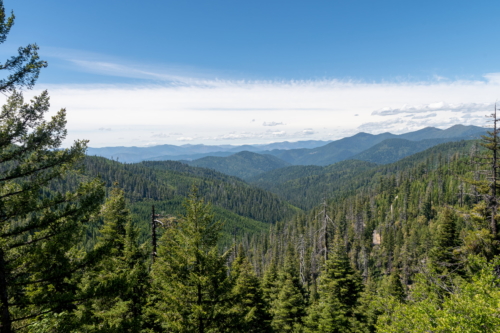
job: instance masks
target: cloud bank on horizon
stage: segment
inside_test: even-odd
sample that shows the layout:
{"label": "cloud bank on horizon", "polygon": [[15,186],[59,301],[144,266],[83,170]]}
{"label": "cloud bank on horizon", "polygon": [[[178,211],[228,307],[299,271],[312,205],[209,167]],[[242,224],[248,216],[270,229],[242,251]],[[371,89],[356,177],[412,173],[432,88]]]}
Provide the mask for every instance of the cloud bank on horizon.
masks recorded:
{"label": "cloud bank on horizon", "polygon": [[[430,126],[446,128],[456,124],[487,126],[485,115],[492,113],[494,103],[500,92],[500,73],[486,74],[482,80],[439,80],[424,82],[367,82],[344,80],[313,80],[289,81],[220,79],[210,79],[168,74],[109,63],[97,62],[94,67],[90,61],[72,61],[84,70],[104,71],[103,75],[116,75],[154,79],[155,83],[128,84],[38,85],[37,88],[49,90],[53,112],[63,107],[68,111],[68,135],[66,146],[76,139],[90,139],[90,147],[117,146],[143,146],[165,144],[244,144],[307,140],[333,140],[352,135],[361,131],[375,134],[385,132],[402,133]],[[39,91],[29,91],[25,94],[27,99]]]}

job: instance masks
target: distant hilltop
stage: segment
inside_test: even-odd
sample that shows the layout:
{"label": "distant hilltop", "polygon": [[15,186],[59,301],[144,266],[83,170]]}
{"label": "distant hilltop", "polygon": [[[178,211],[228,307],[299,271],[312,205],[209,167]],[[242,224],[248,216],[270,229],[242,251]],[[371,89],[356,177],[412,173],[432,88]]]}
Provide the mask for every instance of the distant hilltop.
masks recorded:
{"label": "distant hilltop", "polygon": [[243,145],[238,146],[228,145],[197,145],[187,144],[179,146],[173,145],[162,145],[146,147],[116,147],[88,148],[87,155],[94,156],[100,156],[128,163],[140,162],[147,160],[165,160],[192,161],[206,157],[226,157],[244,151],[272,155],[292,165],[327,165],[350,158],[388,139],[400,139],[410,141],[437,140],[433,142],[429,141],[419,146],[426,147],[444,142],[475,139],[486,133],[487,129],[476,126],[455,125],[444,130],[433,127],[427,127],[419,130],[398,135],[387,132],[375,135],[361,132],[352,136],[333,141],[314,140],[291,142],[286,141],[267,144]]}

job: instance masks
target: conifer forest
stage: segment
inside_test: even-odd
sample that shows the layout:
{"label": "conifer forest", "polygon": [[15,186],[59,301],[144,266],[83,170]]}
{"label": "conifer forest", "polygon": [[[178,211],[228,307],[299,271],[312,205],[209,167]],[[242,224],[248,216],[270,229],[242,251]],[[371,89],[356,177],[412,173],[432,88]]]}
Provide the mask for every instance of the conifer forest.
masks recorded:
{"label": "conifer forest", "polygon": [[[62,109],[49,118],[50,100],[47,90],[33,97],[31,89],[47,63],[39,58],[37,44],[19,48],[18,53],[1,65],[0,91],[8,97],[0,112],[0,332],[195,332],[200,333],[223,332],[500,332],[500,127],[496,108],[489,117],[491,128],[479,139],[439,143],[390,163],[350,159],[324,166],[282,164],[279,168],[242,178],[180,161],[145,161],[132,164],[86,154],[87,140],[75,141],[70,148],[60,148],[66,133],[66,111]],[[0,44],[5,41],[14,22],[0,0]]]}

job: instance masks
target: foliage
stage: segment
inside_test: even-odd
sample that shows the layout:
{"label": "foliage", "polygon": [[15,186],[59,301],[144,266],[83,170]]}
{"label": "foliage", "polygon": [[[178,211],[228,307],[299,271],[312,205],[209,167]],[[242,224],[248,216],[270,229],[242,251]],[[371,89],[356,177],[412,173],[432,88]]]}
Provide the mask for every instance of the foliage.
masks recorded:
{"label": "foliage", "polygon": [[190,195],[186,205],[187,212],[185,217],[176,225],[169,228],[162,237],[159,249],[159,255],[152,268],[152,276],[154,280],[154,287],[157,293],[152,301],[155,306],[151,309],[160,319],[164,330],[175,332],[225,332],[229,319],[231,282],[228,276],[225,265],[228,253],[222,255],[218,253],[217,243],[221,226],[220,222],[216,222],[208,208],[197,196],[196,191]]}
{"label": "foliage", "polygon": [[98,181],[85,182],[78,184],[73,192],[50,192],[46,187],[55,179],[62,178],[74,164],[83,157],[86,141],[76,141],[73,146],[67,149],[58,149],[66,135],[65,124],[65,110],[61,110],[49,120],[45,120],[44,115],[49,111],[49,98],[46,91],[29,103],[25,103],[21,94],[14,91],[0,113],[0,213],[0,282],[1,322],[7,332],[16,327],[30,324],[30,320],[43,313],[54,312],[58,313],[74,307],[76,284],[85,267],[91,264],[99,257],[92,251],[82,254],[77,251],[78,244],[84,230],[84,226],[98,210],[104,195],[102,184]]}
{"label": "foliage", "polygon": [[427,280],[419,280],[413,288],[409,302],[397,304],[391,312],[382,315],[377,326],[379,332],[492,332],[497,332],[500,325],[500,315],[499,308],[500,300],[499,277],[495,273],[495,269],[498,265],[498,261],[488,264],[482,259],[471,259],[480,261],[481,269],[468,280],[457,278],[455,282],[455,291],[441,302],[437,301],[438,297],[434,292],[428,293]]}
{"label": "foliage", "polygon": [[216,157],[210,156],[187,162],[189,165],[213,169],[223,173],[241,178],[246,180],[247,179],[264,172],[289,166],[290,164],[274,156],[265,154],[259,154],[247,151],[243,151],[226,157]]}

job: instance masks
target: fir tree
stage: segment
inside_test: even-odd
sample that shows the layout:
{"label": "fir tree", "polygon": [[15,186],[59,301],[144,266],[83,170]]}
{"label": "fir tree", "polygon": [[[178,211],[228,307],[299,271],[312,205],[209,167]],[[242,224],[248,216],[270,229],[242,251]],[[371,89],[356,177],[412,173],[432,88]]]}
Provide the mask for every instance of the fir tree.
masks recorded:
{"label": "fir tree", "polygon": [[360,331],[361,324],[356,316],[356,309],[358,305],[360,295],[363,289],[361,278],[357,272],[351,266],[344,245],[338,231],[335,236],[333,247],[333,252],[325,263],[325,266],[320,274],[320,282],[318,286],[318,293],[319,299],[310,309],[306,321],[307,332],[353,332]]}
{"label": "fir tree", "polygon": [[230,308],[231,285],[225,264],[227,260],[228,253],[220,256],[217,245],[221,224],[215,221],[209,209],[194,191],[186,202],[186,215],[178,224],[167,229],[160,240],[158,257],[152,267],[153,284],[158,295],[151,299],[152,310],[158,317],[164,330],[171,332],[221,332],[226,331],[228,326],[228,315]]}
{"label": "fir tree", "polygon": [[430,253],[430,257],[431,263],[440,273],[453,272],[459,268],[456,256],[454,252],[457,248],[459,244],[458,239],[458,234],[456,230],[456,219],[450,209],[445,208],[438,219],[438,228],[434,247]]}
{"label": "fir tree", "polygon": [[261,287],[260,282],[255,273],[252,266],[246,257],[241,247],[238,252],[238,256],[232,266],[232,276],[234,283],[232,290],[232,304],[230,316],[233,320],[231,331],[236,332],[270,332],[270,317],[267,311],[268,307],[264,299]]}
{"label": "fir tree", "polygon": [[78,140],[70,149],[58,149],[66,135],[65,124],[65,110],[61,110],[48,121],[43,118],[49,108],[49,98],[46,91],[26,105],[21,94],[14,91],[0,112],[0,205],[0,311],[1,333],[10,332],[18,326],[26,326],[39,315],[72,311],[75,307],[78,276],[100,258],[99,254],[92,252],[83,255],[76,249],[83,236],[84,226],[98,210],[104,197],[104,191],[101,182],[97,181],[79,184],[74,191],[64,193],[49,191],[48,186],[65,175],[84,155],[87,142]]}
{"label": "fir tree", "polygon": [[406,297],[406,293],[402,283],[401,284],[401,279],[396,268],[394,268],[389,276],[388,280],[387,291],[388,294],[393,297],[400,302],[404,301]]}
{"label": "fir tree", "polygon": [[145,326],[144,314],[149,286],[149,278],[146,265],[148,256],[144,248],[139,247],[138,240],[138,230],[131,224],[130,212],[127,208],[123,190],[114,188],[110,197],[102,209],[104,224],[100,231],[101,235],[95,248],[105,249],[106,257],[101,261],[96,270],[89,272],[84,281],[83,292],[96,296],[81,306],[81,321],[86,323],[84,330],[100,332],[137,332],[142,330]]}
{"label": "fir tree", "polygon": [[287,249],[287,255],[285,259],[285,263],[283,268],[279,275],[277,287],[277,296],[272,305],[271,313],[272,315],[272,326],[275,332],[299,332],[302,328],[302,324],[305,313],[306,303],[304,297],[304,291],[299,279],[298,273],[296,256],[293,248],[290,244]]}

